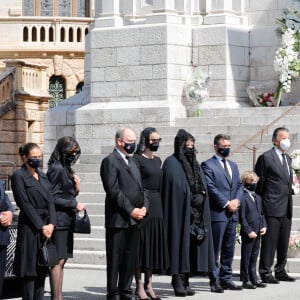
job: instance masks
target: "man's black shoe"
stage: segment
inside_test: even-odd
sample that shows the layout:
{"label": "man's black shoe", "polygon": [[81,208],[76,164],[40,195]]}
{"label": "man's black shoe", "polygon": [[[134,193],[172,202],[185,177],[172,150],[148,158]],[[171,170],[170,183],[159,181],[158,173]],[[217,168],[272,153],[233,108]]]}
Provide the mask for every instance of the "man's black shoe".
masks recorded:
{"label": "man's black shoe", "polygon": [[221,287],[225,290],[242,290],[243,288],[242,286],[238,286],[232,282],[223,282],[225,283],[221,283]]}
{"label": "man's black shoe", "polygon": [[258,280],[252,284],[254,285],[258,288],[263,288],[267,287],[267,284],[262,282],[261,280]]}
{"label": "man's black shoe", "polygon": [[217,283],[213,283],[212,285],[211,283],[211,292],[218,293],[224,293],[224,289],[218,284]]}
{"label": "man's black shoe", "polygon": [[264,283],[273,284],[278,284],[279,282],[280,281],[276,279],[271,275],[267,277],[265,277],[261,276],[262,280]]}
{"label": "man's black shoe", "polygon": [[292,277],[291,278],[288,274],[284,273],[283,275],[275,275],[276,279],[280,281],[294,282],[296,279]]}
{"label": "man's black shoe", "polygon": [[245,289],[256,289],[256,285],[254,285],[249,281],[247,282],[243,282],[242,287]]}

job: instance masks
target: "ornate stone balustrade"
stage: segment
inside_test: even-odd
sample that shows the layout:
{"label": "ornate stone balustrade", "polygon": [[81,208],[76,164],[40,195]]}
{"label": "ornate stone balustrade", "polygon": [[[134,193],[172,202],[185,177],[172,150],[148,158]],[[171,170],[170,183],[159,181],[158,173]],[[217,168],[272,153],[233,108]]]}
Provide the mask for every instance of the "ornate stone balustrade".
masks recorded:
{"label": "ornate stone balustrade", "polygon": [[[41,51],[45,50],[68,51],[68,52],[72,49],[83,52],[85,45],[85,37],[89,31],[89,26],[94,19],[90,18],[76,18],[75,23],[73,18],[47,17],[37,17],[33,18],[27,17],[20,17],[16,18],[11,17],[7,18],[0,18],[0,30],[4,30],[8,32],[7,34],[6,43],[0,45],[0,51],[11,51],[12,44],[16,52],[17,51]],[[11,27],[13,31],[9,31]]]}

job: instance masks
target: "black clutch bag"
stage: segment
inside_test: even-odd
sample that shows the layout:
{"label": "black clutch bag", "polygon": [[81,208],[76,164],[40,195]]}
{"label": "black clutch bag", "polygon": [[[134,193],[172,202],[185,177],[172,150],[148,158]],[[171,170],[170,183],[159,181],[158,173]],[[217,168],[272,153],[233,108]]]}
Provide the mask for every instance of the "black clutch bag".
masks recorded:
{"label": "black clutch bag", "polygon": [[59,260],[57,254],[56,248],[55,246],[50,239],[47,240],[45,239],[41,248],[40,248],[38,260],[38,265],[41,266],[46,266],[51,267],[57,265]]}
{"label": "black clutch bag", "polygon": [[91,226],[89,217],[86,210],[84,210],[84,215],[81,217],[78,211],[75,216],[74,227],[74,233],[89,234],[91,233]]}

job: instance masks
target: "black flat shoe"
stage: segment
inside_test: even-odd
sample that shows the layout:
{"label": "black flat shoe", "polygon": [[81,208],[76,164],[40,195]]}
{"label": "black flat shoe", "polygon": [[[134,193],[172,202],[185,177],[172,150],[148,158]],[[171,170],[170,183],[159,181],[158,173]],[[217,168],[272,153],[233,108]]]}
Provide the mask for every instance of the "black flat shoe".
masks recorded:
{"label": "black flat shoe", "polygon": [[211,286],[211,292],[216,293],[224,293],[224,289],[218,284],[216,283],[212,283]]}
{"label": "black flat shoe", "polygon": [[275,278],[280,281],[293,282],[296,280],[295,278],[291,277],[287,274],[286,273],[282,275],[275,275]]}
{"label": "black flat shoe", "polygon": [[225,290],[242,290],[243,288],[242,286],[238,286],[232,282],[223,282],[225,283],[221,283],[222,288]]}
{"label": "black flat shoe", "polygon": [[253,285],[254,285],[258,288],[263,288],[267,287],[267,284],[262,282],[263,281],[259,280],[253,283]]}
{"label": "black flat shoe", "polygon": [[279,284],[279,280],[275,279],[273,276],[270,276],[266,277],[262,277],[262,282],[269,284]]}
{"label": "black flat shoe", "polygon": [[244,290],[245,289],[256,289],[256,285],[254,285],[249,281],[247,282],[243,282],[242,286]]}

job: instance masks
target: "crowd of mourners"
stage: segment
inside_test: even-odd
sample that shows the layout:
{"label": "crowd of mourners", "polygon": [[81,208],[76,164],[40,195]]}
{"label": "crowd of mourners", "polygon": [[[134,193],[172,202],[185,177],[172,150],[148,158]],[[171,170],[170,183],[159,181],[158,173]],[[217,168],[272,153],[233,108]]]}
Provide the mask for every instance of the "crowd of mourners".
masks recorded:
{"label": "crowd of mourners", "polygon": [[[272,138],[273,147],[259,156],[254,169],[240,174],[237,164],[229,159],[231,144],[230,136],[226,134],[215,135],[213,143],[214,155],[202,163],[198,162],[194,135],[181,128],[174,137],[174,152],[163,161],[156,154],[162,141],[159,133],[154,127],[147,127],[141,132],[138,144],[135,133],[131,128],[120,128],[115,134],[115,148],[101,163],[100,174],[106,195],[105,202],[105,230],[107,269],[107,300],[159,299],[153,287],[152,274],[167,274],[171,276],[171,282],[175,295],[181,297],[194,295],[195,291],[190,284],[190,277],[199,274],[208,276],[211,292],[222,293],[226,290],[235,290],[264,288],[269,284],[277,284],[281,281],[296,281],[285,270],[292,218],[292,187],[293,177],[290,157],[287,152],[290,146],[288,129],[281,127],[275,129]],[[43,300],[45,279],[49,274],[52,300],[62,300],[63,275],[65,263],[73,256],[74,230],[74,220],[76,212],[86,210],[85,205],[76,200],[80,187],[80,179],[72,168],[80,156],[82,150],[74,137],[64,136],[58,140],[49,160],[47,174],[40,170],[42,155],[40,147],[34,143],[28,143],[19,147],[19,154],[24,165],[11,176],[11,183],[14,199],[20,210],[18,221],[18,232],[13,270],[14,274],[22,279],[22,300]],[[0,293],[2,288],[9,237],[8,228],[12,223],[13,209],[1,181],[0,188]],[[57,264],[53,266],[39,265],[40,247],[49,240],[56,246]],[[238,222],[240,226],[241,243],[240,286],[233,282],[232,269]],[[134,278],[136,283],[134,292],[131,283]],[[275,255],[277,263],[273,267]],[[260,256],[257,272],[257,261]]]}

